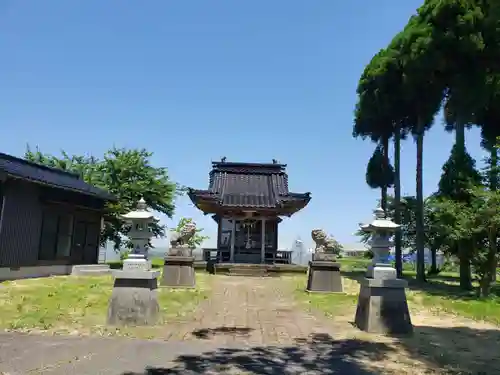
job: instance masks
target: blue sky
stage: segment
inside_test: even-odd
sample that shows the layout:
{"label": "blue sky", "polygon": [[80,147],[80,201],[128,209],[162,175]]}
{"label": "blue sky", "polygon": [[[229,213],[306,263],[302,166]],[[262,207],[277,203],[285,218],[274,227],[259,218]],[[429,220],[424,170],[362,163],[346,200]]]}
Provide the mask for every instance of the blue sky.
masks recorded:
{"label": "blue sky", "polygon": [[[375,146],[351,137],[357,82],[364,67],[378,50],[384,47],[423,1],[413,0],[346,1],[326,0],[280,0],[266,1],[202,0],[182,1],[82,0],[78,1],[56,0],[2,0],[0,4],[0,123],[0,151],[21,156],[27,143],[47,153],[55,153],[64,148],[68,153],[102,155],[109,147],[144,147],[154,152],[154,164],[168,167],[173,180],[198,189],[207,187],[210,162],[224,156],[230,161],[268,162],[275,158],[288,165],[290,189],[295,192],[312,191],[312,201],[304,210],[280,224],[280,248],[287,248],[298,235],[308,244],[311,228],[323,227],[343,243],[354,243],[357,223],[369,219],[379,193],[365,185],[365,166]],[[452,144],[452,135],[445,133],[440,118],[424,142],[424,190],[427,195],[434,190]],[[216,226],[210,217],[204,217],[185,197],[178,200],[175,219],[163,221],[171,228],[181,216],[191,217],[212,236],[205,246],[215,245]],[[402,145],[402,184],[404,194],[415,194],[415,147],[411,138]],[[469,152],[479,160],[482,156],[477,129],[467,135]]]}

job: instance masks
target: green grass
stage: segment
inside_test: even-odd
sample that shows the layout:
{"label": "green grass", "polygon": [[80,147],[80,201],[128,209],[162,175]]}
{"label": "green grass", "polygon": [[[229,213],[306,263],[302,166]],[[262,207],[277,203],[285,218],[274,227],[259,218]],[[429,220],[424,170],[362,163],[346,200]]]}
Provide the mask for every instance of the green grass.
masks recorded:
{"label": "green grass", "polygon": [[[459,277],[457,272],[442,272],[437,275],[428,277],[428,282],[423,284],[419,283],[415,280],[415,270],[404,270],[404,277],[408,280],[410,288],[406,292],[411,309],[418,309],[423,307],[427,309],[438,310],[463,317],[495,324],[500,326],[500,297],[496,296],[486,299],[477,298],[475,291],[465,292],[459,288]],[[299,276],[295,278],[297,286],[295,292],[296,298],[304,303],[309,307],[323,312],[328,315],[334,315],[339,313],[338,306],[342,305],[351,308],[356,304],[359,286],[356,280],[363,278],[366,268],[371,261],[370,259],[345,257],[340,260],[342,268],[345,294],[309,294],[304,292],[305,278]],[[497,283],[497,289],[500,290],[500,283]]]}
{"label": "green grass", "polygon": [[500,326],[500,298],[482,299],[470,297],[458,299],[448,295],[441,296],[431,295],[424,292],[418,292],[422,297],[422,301],[425,307],[437,309],[454,314],[480,321],[489,322]]}
{"label": "green grass", "polygon": [[347,293],[331,293],[327,294],[319,293],[309,293],[305,291],[307,276],[303,275],[295,275],[297,276],[290,277],[294,284],[294,298],[308,310],[315,310],[320,311],[326,315],[326,316],[333,317],[346,310],[354,307],[357,302],[357,283],[348,279],[344,279],[344,291]]}
{"label": "green grass", "polygon": [[[29,332],[34,331],[40,332],[81,334],[122,335],[142,337],[155,337],[155,330],[151,327],[124,328],[120,329],[106,326],[108,302],[113,288],[113,280],[111,276],[80,277],[68,276],[58,276],[49,278],[21,280],[2,283],[0,287],[0,329]],[[210,286],[210,276],[200,272],[197,276],[197,288],[190,290],[174,290],[163,288],[158,289],[161,312],[159,326],[180,318],[193,312],[197,304],[208,297]],[[155,329],[160,335],[162,330]]]}
{"label": "green grass", "polygon": [[[405,272],[405,277],[408,281],[415,294],[420,297],[419,300],[425,307],[439,310],[480,321],[492,323],[496,325],[500,325],[500,298],[498,295],[500,285],[498,281],[490,298],[482,298],[478,297],[476,291],[463,291],[459,286],[459,274],[452,272],[443,272],[436,276],[428,277],[427,283],[420,283],[415,280],[415,273]],[[477,284],[473,282],[473,286],[476,288]]]}

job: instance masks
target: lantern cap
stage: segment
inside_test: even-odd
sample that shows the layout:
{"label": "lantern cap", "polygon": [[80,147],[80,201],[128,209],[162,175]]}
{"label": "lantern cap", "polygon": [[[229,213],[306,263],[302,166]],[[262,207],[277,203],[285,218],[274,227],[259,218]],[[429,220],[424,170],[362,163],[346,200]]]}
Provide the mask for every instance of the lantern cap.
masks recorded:
{"label": "lantern cap", "polygon": [[400,225],[395,223],[387,217],[385,211],[381,207],[377,207],[373,212],[374,216],[374,220],[370,223],[366,224],[360,224],[360,229],[364,231],[370,232],[376,230],[385,230],[394,231],[400,227]]}
{"label": "lantern cap", "polygon": [[155,219],[153,213],[149,211],[146,203],[144,199],[142,197],[138,202],[135,210],[131,211],[126,214],[122,215],[122,218],[128,220],[138,220],[136,219],[143,220],[151,220]]}

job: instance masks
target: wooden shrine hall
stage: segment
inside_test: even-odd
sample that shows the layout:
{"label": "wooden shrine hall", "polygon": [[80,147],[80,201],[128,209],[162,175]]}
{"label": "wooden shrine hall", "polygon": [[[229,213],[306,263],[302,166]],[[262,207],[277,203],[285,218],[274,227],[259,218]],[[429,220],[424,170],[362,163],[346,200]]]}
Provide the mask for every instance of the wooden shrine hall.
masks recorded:
{"label": "wooden shrine hall", "polygon": [[280,164],[275,160],[271,163],[250,163],[228,162],[224,158],[219,162],[212,162],[212,169],[209,174],[209,186],[207,190],[188,189],[188,194],[194,205],[206,214],[213,214],[212,218],[218,223],[217,253],[216,262],[266,264],[283,263],[290,263],[290,259],[285,260],[278,250],[278,226],[284,216],[290,217],[308,204],[311,198],[310,193],[291,193],[288,189],[288,177],[285,164]]}

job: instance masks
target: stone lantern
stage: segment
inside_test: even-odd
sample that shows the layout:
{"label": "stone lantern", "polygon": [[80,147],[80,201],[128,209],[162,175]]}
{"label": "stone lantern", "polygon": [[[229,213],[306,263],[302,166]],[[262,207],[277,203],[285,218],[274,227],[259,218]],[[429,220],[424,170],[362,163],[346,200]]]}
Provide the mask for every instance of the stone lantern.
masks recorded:
{"label": "stone lantern", "polygon": [[394,234],[401,226],[386,218],[385,212],[381,207],[374,210],[374,219],[371,223],[360,225],[361,230],[371,234],[369,245],[370,245],[373,256],[372,262],[367,271],[367,277],[371,278],[382,279],[388,278],[391,279],[396,279],[396,271],[389,262],[390,249],[393,245],[391,239]]}
{"label": "stone lantern", "polygon": [[127,235],[132,243],[133,247],[132,251],[124,262],[124,270],[130,266],[137,268],[139,264],[144,264],[146,270],[151,269],[151,263],[148,257],[148,249],[150,241],[153,236],[150,225],[157,220],[152,213],[148,209],[145,201],[142,197],[137,204],[136,209],[122,216],[125,221],[131,227]]}
{"label": "stone lantern", "polygon": [[131,226],[128,236],[133,244],[133,250],[123,262],[123,270],[113,270],[114,282],[113,291],[109,301],[107,322],[111,325],[122,325],[135,326],[156,324],[159,312],[159,306],[157,293],[159,272],[151,270],[151,264],[147,257],[148,244],[153,235],[149,225],[157,220],[147,208],[146,202],[142,199],[138,202],[136,210],[129,212],[121,217]]}
{"label": "stone lantern", "polygon": [[359,225],[362,230],[371,234],[370,244],[373,255],[373,260],[367,271],[366,278],[360,282],[360,290],[356,314],[355,322],[359,329],[369,332],[399,334],[412,332],[413,329],[409,313],[405,292],[407,285],[406,280],[398,279],[396,271],[389,262],[390,249],[392,245],[391,237],[401,227],[387,218],[383,209],[377,207],[374,211],[374,219],[370,224]]}

